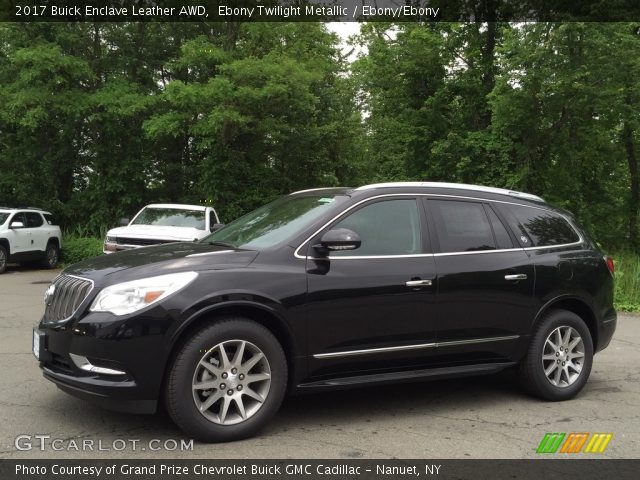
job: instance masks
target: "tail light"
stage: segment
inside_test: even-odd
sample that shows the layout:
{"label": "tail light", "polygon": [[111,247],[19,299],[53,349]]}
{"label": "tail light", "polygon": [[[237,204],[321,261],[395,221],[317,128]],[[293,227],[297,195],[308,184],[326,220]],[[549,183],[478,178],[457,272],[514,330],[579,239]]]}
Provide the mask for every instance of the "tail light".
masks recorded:
{"label": "tail light", "polygon": [[613,258],[609,256],[605,256],[604,259],[609,270],[612,276],[613,274],[614,276],[615,269],[614,262]]}

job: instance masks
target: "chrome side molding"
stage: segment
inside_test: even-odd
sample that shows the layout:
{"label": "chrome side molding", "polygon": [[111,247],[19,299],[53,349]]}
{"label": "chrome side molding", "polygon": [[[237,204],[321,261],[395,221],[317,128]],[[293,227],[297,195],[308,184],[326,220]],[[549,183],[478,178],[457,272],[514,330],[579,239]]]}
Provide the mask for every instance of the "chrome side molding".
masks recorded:
{"label": "chrome side molding", "polygon": [[521,335],[509,335],[511,336],[489,337],[442,342],[436,342],[401,346],[367,349],[315,354],[312,356],[317,359],[336,358],[359,355],[365,355],[398,351],[403,351],[436,348],[474,344],[518,339]]}

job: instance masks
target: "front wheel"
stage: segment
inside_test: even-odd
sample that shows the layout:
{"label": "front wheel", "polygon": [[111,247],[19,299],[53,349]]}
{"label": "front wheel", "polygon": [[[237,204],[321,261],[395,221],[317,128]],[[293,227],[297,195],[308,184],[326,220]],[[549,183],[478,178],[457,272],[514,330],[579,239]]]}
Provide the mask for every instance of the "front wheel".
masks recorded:
{"label": "front wheel", "polygon": [[195,332],[182,344],[169,370],[165,390],[165,401],[168,412],[175,423],[193,438],[208,442],[219,442],[237,440],[251,436],[264,426],[277,411],[283,399],[287,383],[287,364],[284,352],[278,341],[268,329],[250,320],[242,318],[229,318],[218,321]]}
{"label": "front wheel", "polygon": [[5,247],[1,245],[0,246],[0,274],[4,272],[6,268],[6,265],[8,261],[8,253]]}
{"label": "front wheel", "polygon": [[554,401],[560,401],[572,398],[579,393],[587,382],[592,367],[593,355],[593,345],[590,331],[582,319],[574,313],[563,310],[554,310],[547,314],[542,320],[535,331],[526,356],[520,364],[520,376],[524,387],[531,393],[543,399]]}

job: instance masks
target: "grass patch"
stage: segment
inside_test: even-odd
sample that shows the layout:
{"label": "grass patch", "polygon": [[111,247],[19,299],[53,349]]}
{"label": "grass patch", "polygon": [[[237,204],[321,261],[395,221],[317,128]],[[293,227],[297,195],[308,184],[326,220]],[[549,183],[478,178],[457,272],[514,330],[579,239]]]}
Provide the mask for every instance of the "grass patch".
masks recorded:
{"label": "grass patch", "polygon": [[615,306],[618,311],[640,312],[640,255],[629,252],[619,252],[613,255],[615,266]]}

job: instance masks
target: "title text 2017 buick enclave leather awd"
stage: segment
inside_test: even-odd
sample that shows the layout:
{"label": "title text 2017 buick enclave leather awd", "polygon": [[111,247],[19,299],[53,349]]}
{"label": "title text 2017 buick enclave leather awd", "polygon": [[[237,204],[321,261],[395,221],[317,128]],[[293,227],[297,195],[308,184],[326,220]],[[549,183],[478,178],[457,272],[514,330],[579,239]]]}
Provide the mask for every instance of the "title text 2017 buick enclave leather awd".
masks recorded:
{"label": "title text 2017 buick enclave leather awd", "polygon": [[486,187],[436,183],[401,183],[301,191],[282,198],[242,217],[197,243],[179,243],[131,250],[78,263],[65,269],[45,293],[45,313],[33,335],[34,350],[46,377],[67,392],[111,408],[135,412],[154,412],[161,400],[175,422],[191,436],[206,441],[227,441],[252,435],[274,415],[286,393],[495,372],[515,365],[526,389],[547,401],[573,398],[586,384],[595,353],[608,346],[617,324],[613,305],[613,261],[604,255],[568,212],[552,207],[534,195]]}

